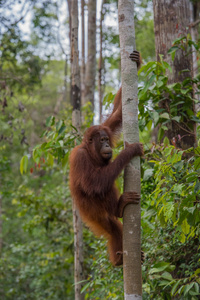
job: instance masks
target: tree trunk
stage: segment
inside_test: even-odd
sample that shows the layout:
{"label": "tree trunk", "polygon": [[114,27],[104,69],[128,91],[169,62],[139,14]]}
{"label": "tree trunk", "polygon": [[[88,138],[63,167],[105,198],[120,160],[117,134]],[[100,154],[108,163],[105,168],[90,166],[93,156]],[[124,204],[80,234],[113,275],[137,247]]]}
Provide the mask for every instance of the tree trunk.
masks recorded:
{"label": "tree trunk", "polygon": [[81,44],[82,44],[81,49],[82,54],[81,63],[81,98],[83,99],[84,92],[85,88],[85,0],[81,0],[81,39],[82,37]]}
{"label": "tree trunk", "polygon": [[[156,55],[158,62],[160,59],[159,54],[163,54],[163,59],[170,65],[172,69],[172,73],[168,73],[168,83],[170,84],[178,82],[182,82],[186,77],[192,77],[193,73],[192,72],[193,63],[192,58],[192,53],[187,56],[184,50],[180,50],[176,51],[175,59],[172,62],[171,55],[166,52],[172,47],[173,41],[179,37],[187,35],[188,31],[186,27],[190,24],[191,17],[190,0],[153,0],[154,14],[154,27],[155,33]],[[189,122],[185,120],[185,121],[179,123],[173,120],[168,127],[168,130],[166,134],[170,141],[175,141],[177,146],[184,149],[194,147],[196,139],[195,136],[195,126],[193,122]],[[168,105],[167,100],[162,102],[162,107],[167,109]],[[180,72],[187,69],[187,72]]]}
{"label": "tree trunk", "polygon": [[[71,17],[72,17],[71,37],[72,59],[72,101],[73,105],[72,122],[73,126],[80,130],[81,120],[80,110],[81,102],[80,79],[79,57],[78,46],[78,4],[77,0],[73,0],[72,3]],[[82,228],[82,224],[79,213],[78,209],[73,204],[73,215],[74,237],[74,265],[75,271],[74,269],[75,292],[75,300],[84,300],[84,296],[85,295],[81,294],[82,283],[78,283],[83,280],[83,243]]]}
{"label": "tree trunk", "polygon": [[[69,33],[70,49],[70,66],[72,69],[72,50],[71,39],[72,23],[72,14],[71,16],[72,10],[72,2],[74,1],[70,0],[67,0],[68,11],[69,19]],[[72,97],[72,73],[71,71],[70,82],[70,90],[69,92],[70,104],[73,105],[72,100],[73,102]]]}
{"label": "tree trunk", "polygon": [[104,13],[103,9],[104,9],[103,5],[104,7],[105,0],[102,0],[101,12],[100,19],[100,50],[99,55],[98,72],[98,85],[99,103],[99,124],[103,123],[102,122],[102,110],[103,92],[102,80],[103,62],[103,58],[102,54],[103,48],[102,50],[103,42],[103,27]]}
{"label": "tree trunk", "polygon": [[3,243],[3,239],[2,224],[2,214],[3,216],[2,211],[2,197],[0,194],[0,258],[1,256]]}
{"label": "tree trunk", "polygon": [[95,81],[96,61],[96,0],[88,0],[88,51],[86,68],[85,81],[85,90],[84,95],[83,104],[87,104],[86,103],[91,101],[93,110],[94,110],[94,99]]}
{"label": "tree trunk", "polygon": [[[200,3],[194,3],[190,2],[191,16],[190,23],[191,35],[192,39],[194,42],[198,40],[198,29],[200,21],[199,17],[200,11]],[[197,52],[194,46],[192,48],[193,70],[193,77],[196,77],[198,73],[197,53]],[[198,101],[199,102],[195,104],[195,111],[196,113],[200,111],[200,95],[198,94],[197,93],[198,89],[196,85],[194,83],[193,88],[193,98],[197,99]]]}
{"label": "tree trunk", "polygon": [[[118,5],[119,29],[120,40],[121,60],[122,93],[122,102],[123,124],[124,141],[130,143],[139,142],[138,113],[138,100],[137,95],[138,91],[137,80],[137,67],[135,62],[131,62],[128,55],[136,48],[135,46],[134,13],[134,0],[119,0]],[[123,218],[123,261],[124,283],[124,299],[127,300],[142,299],[142,286],[141,263],[141,249],[140,232],[141,220],[140,205],[129,204],[125,208]],[[136,156],[126,168],[124,174],[124,191],[137,191],[140,195],[140,158]]]}

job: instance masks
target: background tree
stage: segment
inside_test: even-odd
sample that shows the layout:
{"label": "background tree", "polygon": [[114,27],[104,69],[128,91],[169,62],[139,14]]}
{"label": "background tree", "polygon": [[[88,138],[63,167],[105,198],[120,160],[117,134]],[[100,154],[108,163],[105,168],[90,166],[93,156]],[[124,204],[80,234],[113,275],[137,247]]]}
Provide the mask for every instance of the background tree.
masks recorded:
{"label": "background tree", "polygon": [[85,78],[85,87],[84,91],[83,104],[87,104],[85,103],[90,102],[92,103],[92,107],[94,110],[94,98],[95,82],[96,62],[96,0],[89,0],[88,3],[88,48]]}
{"label": "background tree", "polygon": [[[179,1],[180,0],[172,1],[160,0],[162,1],[153,0],[154,12],[154,20],[155,40],[157,61],[160,61],[160,55],[163,55],[162,59],[168,63],[171,67],[172,71],[168,73],[168,84],[174,84],[178,82],[183,82],[188,77],[193,77],[192,69],[193,69],[192,51],[188,49],[187,42],[187,38],[184,44],[184,37],[187,37],[191,17],[191,9],[189,0]],[[186,117],[182,117],[181,122],[174,120],[167,125],[168,127],[166,134],[170,141],[173,141],[182,148],[186,149],[195,145],[196,141],[195,124]],[[166,93],[166,98],[160,105],[169,112],[168,108],[170,99],[167,98],[169,97]],[[182,45],[178,48],[175,41],[182,40]],[[175,53],[172,61],[171,59],[171,53]],[[177,108],[180,108],[181,104],[177,104]],[[179,109],[177,109],[177,115],[179,115]],[[173,44],[174,42],[174,48],[171,48]],[[194,103],[192,109],[194,112]]]}
{"label": "background tree", "polygon": [[[81,90],[80,73],[79,62],[78,39],[78,2],[73,0],[71,10],[71,36],[72,58],[72,98],[73,108],[72,119],[72,123],[76,130],[80,131],[81,119],[81,111],[80,113],[81,105]],[[75,294],[75,300],[79,300],[84,299],[84,294],[81,294],[81,289],[83,285],[82,280],[83,282],[83,243],[82,224],[79,212],[74,203],[73,205],[73,213],[74,235],[74,272]]]}

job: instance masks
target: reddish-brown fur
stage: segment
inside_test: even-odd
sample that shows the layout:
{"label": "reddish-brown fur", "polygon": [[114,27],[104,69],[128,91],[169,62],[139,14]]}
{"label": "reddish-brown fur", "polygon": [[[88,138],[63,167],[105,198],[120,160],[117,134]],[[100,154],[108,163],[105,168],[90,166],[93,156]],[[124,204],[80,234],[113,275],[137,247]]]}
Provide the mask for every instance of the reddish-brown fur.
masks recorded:
{"label": "reddish-brown fur", "polygon": [[72,196],[84,222],[88,225],[95,234],[99,236],[105,236],[108,240],[108,244],[110,259],[113,265],[118,265],[122,264],[122,223],[117,219],[121,216],[125,201],[130,202],[125,195],[119,198],[119,193],[114,183],[116,179],[123,169],[134,156],[143,154],[142,145],[138,143],[127,145],[125,149],[120,153],[116,159],[112,162],[103,158],[98,150],[100,146],[99,138],[100,132],[104,131],[109,138],[109,143],[111,148],[121,129],[122,119],[121,87],[115,98],[113,111],[109,118],[101,125],[97,126],[93,126],[86,131],[84,138],[81,144],[73,149],[70,158],[70,187]]}

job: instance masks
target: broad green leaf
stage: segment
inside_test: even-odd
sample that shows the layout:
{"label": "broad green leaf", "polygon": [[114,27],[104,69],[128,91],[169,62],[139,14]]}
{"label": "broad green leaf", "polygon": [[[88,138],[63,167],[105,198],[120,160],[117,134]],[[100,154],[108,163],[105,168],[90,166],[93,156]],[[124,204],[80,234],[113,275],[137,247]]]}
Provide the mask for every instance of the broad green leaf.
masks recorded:
{"label": "broad green leaf", "polygon": [[168,113],[164,113],[160,115],[160,118],[169,119],[170,119],[169,114]]}
{"label": "broad green leaf", "polygon": [[20,172],[23,176],[23,173],[26,173],[27,171],[28,163],[28,159],[27,155],[26,155],[22,157],[20,163]]}
{"label": "broad green leaf", "polygon": [[174,209],[174,204],[172,203],[167,203],[164,208],[164,213],[166,223],[171,217],[172,217]]}
{"label": "broad green leaf", "polygon": [[170,143],[169,144],[169,140],[166,136],[163,141],[165,147],[167,147]]}
{"label": "broad green leaf", "polygon": [[143,180],[146,181],[153,176],[154,169],[148,169],[144,171],[144,173]]}
{"label": "broad green leaf", "polygon": [[191,288],[193,287],[194,283],[194,282],[191,283],[186,285],[184,289],[184,296],[186,296]]}
{"label": "broad green leaf", "polygon": [[147,128],[150,132],[152,128],[152,122],[153,124],[152,120],[150,120],[147,125]]}
{"label": "broad green leaf", "polygon": [[200,169],[200,157],[196,159],[194,163],[195,170]]}
{"label": "broad green leaf", "polygon": [[188,224],[186,219],[184,219],[181,225],[182,230],[185,235],[189,234],[190,229],[190,225]]}
{"label": "broad green leaf", "polygon": [[155,124],[156,126],[157,124],[157,123],[159,120],[159,113],[156,111],[154,111],[153,114],[153,120]]}
{"label": "broad green leaf", "polygon": [[156,86],[159,88],[163,85],[163,81],[159,80],[156,82]]}
{"label": "broad green leaf", "polygon": [[60,120],[56,123],[56,131],[59,131],[63,124],[63,122],[64,121]]}
{"label": "broad green leaf", "polygon": [[65,132],[65,131],[67,127],[64,125],[62,125],[58,132],[58,136],[59,135]]}
{"label": "broad green leaf", "polygon": [[155,264],[151,270],[150,270],[149,274],[152,274],[164,271],[165,270],[170,266],[170,264],[166,262],[161,262],[156,264]]}
{"label": "broad green leaf", "polygon": [[179,123],[181,118],[181,116],[176,116],[171,118],[173,119],[171,120],[174,120]]}
{"label": "broad green leaf", "polygon": [[47,162],[52,168],[54,163],[54,158],[52,154],[50,153],[48,153],[47,158]]}
{"label": "broad green leaf", "polygon": [[53,116],[49,116],[46,120],[46,126],[49,127],[54,125],[55,123],[55,117]]}
{"label": "broad green leaf", "polygon": [[172,281],[173,280],[172,276],[169,272],[165,272],[160,276],[163,278],[167,280]]}

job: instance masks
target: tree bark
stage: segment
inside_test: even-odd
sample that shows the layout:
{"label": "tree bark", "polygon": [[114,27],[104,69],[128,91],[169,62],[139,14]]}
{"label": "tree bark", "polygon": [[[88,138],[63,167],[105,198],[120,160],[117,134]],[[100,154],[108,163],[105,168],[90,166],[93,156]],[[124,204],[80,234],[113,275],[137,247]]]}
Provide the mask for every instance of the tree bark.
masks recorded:
{"label": "tree bark", "polygon": [[[183,35],[188,33],[186,27],[189,26],[190,20],[190,4],[189,0],[153,0],[154,14],[154,27],[155,35],[156,53],[157,61],[160,61],[159,54],[163,54],[163,59],[169,64],[171,65],[173,72],[168,74],[169,76],[169,84],[183,80],[187,77],[191,77],[192,63],[192,54],[186,57],[182,50],[177,50],[174,61],[171,60],[171,54],[167,54],[167,52],[172,46],[174,40]],[[185,69],[191,70],[187,72],[179,72]]]}
{"label": "tree bark", "polygon": [[[70,0],[66,0],[67,2],[68,9],[69,21],[69,33],[70,49],[70,66],[72,69],[72,50],[71,39],[72,23],[72,14],[71,16],[72,10],[72,2],[74,1]],[[70,82],[70,90],[69,92],[70,104],[73,105],[72,100],[72,73],[71,71]]]}
{"label": "tree bark", "polygon": [[[121,62],[122,92],[122,102],[123,124],[124,141],[130,143],[139,142],[138,113],[138,100],[137,95],[138,91],[137,80],[137,67],[135,62],[131,62],[128,55],[136,48],[135,45],[134,12],[134,0],[119,0],[118,5],[119,29],[120,40]],[[124,283],[124,299],[127,300],[142,299],[142,286],[141,263],[141,249],[140,232],[141,220],[140,205],[129,204],[125,208],[123,218],[123,261]],[[124,174],[124,191],[135,191],[140,194],[141,190],[140,183],[140,158],[136,156],[126,168]]]}
{"label": "tree bark", "polygon": [[[153,0],[154,14],[154,25],[155,35],[156,53],[157,61],[161,60],[159,54],[163,54],[163,59],[170,65],[172,69],[172,73],[168,72],[168,83],[170,84],[178,82],[182,82],[186,77],[192,77],[193,73],[192,71],[193,67],[192,53],[188,55],[186,55],[185,51],[181,49],[176,51],[175,58],[173,62],[171,58],[171,54],[166,53],[172,46],[174,40],[182,36],[187,35],[189,26],[191,18],[191,9],[189,0]],[[177,146],[183,149],[194,147],[196,141],[195,132],[195,126],[194,122],[188,122],[187,120],[180,123],[172,121],[168,127],[168,130],[166,134],[170,141],[175,140]],[[167,110],[168,105],[167,100],[162,102],[162,108],[165,108]],[[180,72],[184,70],[189,70],[186,72]],[[193,109],[194,112],[194,106]]]}
{"label": "tree bark", "polygon": [[0,194],[0,258],[1,256],[3,243],[3,239],[2,224],[2,214],[3,216],[2,211],[2,197]]}
{"label": "tree bark", "polygon": [[85,89],[83,101],[83,104],[87,104],[86,103],[91,101],[93,110],[94,110],[94,99],[95,81],[96,61],[96,0],[88,0],[88,51],[86,68],[85,81]]}
{"label": "tree bark", "polygon": [[[80,112],[81,102],[80,77],[79,59],[78,44],[78,4],[77,0],[73,0],[72,2],[71,19],[72,17],[71,37],[72,59],[72,101],[73,105],[72,122],[73,126],[80,130],[81,120],[81,116]],[[81,294],[82,283],[80,283],[83,279],[83,243],[82,228],[82,224],[78,210],[75,206],[73,203],[73,215],[74,237],[74,270],[75,292],[75,300],[83,300],[85,295]]]}
{"label": "tree bark", "polygon": [[102,0],[101,10],[100,19],[100,49],[99,54],[98,71],[98,85],[99,103],[99,124],[103,123],[102,122],[102,118],[103,94],[102,76],[103,68],[103,52],[102,54],[103,48],[103,29],[104,11],[104,6],[105,0]]}
{"label": "tree bark", "polygon": [[[194,42],[198,40],[198,28],[200,21],[199,17],[200,9],[200,3],[194,3],[190,2],[191,17],[190,22],[190,27],[191,35],[192,39]],[[193,77],[196,77],[198,73],[197,53],[197,52],[194,46],[192,48],[193,70]],[[194,83],[193,88],[193,98],[197,99],[198,101],[199,102],[195,104],[195,111],[196,113],[200,111],[200,95],[198,94],[197,93],[198,89],[196,85]]]}
{"label": "tree bark", "polygon": [[81,39],[82,37],[81,44],[81,51],[82,55],[81,60],[81,98],[83,98],[85,87],[85,0],[81,0]]}

